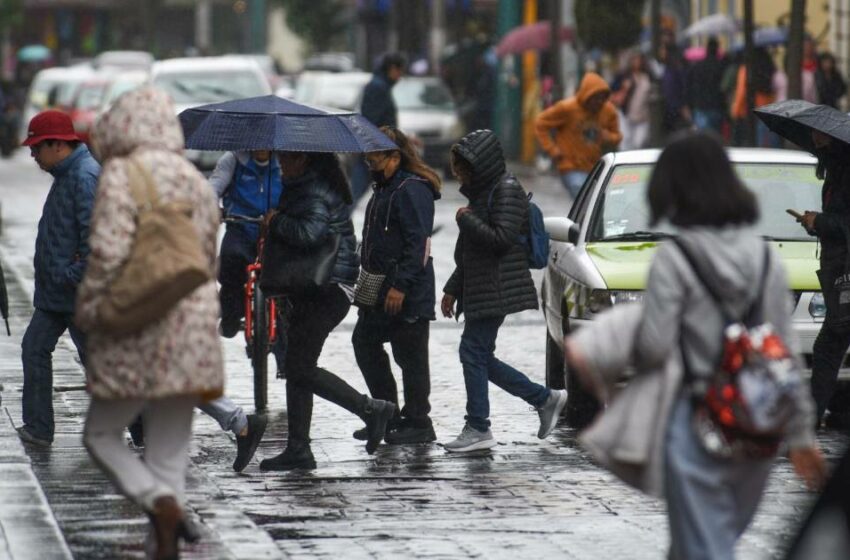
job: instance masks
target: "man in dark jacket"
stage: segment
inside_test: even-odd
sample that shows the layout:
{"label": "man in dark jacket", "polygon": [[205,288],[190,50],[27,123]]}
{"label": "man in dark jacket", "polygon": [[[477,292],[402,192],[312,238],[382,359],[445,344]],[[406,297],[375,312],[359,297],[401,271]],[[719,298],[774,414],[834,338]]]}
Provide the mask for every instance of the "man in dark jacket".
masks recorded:
{"label": "man in dark jacket", "polygon": [[441,306],[444,316],[467,314],[459,350],[467,391],[466,424],[458,437],[444,446],[448,452],[465,452],[494,447],[496,442],[490,430],[488,388],[488,380],[536,408],[540,418],[539,438],[546,438],[554,428],[567,399],[566,390],[552,390],[533,382],[524,374],[494,357],[497,334],[507,315],[538,307],[537,296],[530,273],[524,239],[528,232],[528,197],[517,179],[506,173],[503,153],[497,137],[489,130],[478,130],[467,135],[452,148],[452,169],[461,184],[460,192],[469,200],[469,205],[458,209],[456,217],[460,232],[455,251],[456,268],[446,285]]}
{"label": "man in dark jacket", "polygon": [[[377,127],[388,126],[397,126],[397,108],[392,93],[392,88],[396,84],[403,74],[406,62],[403,56],[397,53],[386,53],[382,57],[371,79],[363,89],[361,103],[361,114]],[[371,182],[368,169],[363,161],[356,160],[351,171],[351,180],[353,200],[352,208],[368,189]]]}
{"label": "man in dark jacket", "polygon": [[89,250],[88,239],[90,218],[99,174],[101,169],[85,145],[80,143],[69,116],[61,112],[50,110],[36,115],[29,124],[28,136],[23,145],[30,147],[32,156],[40,168],[54,176],[54,181],[47,196],[38,228],[34,261],[35,277],[34,312],[22,342],[22,356],[24,375],[22,406],[23,425],[17,429],[21,440],[47,447],[53,442],[54,428],[52,397],[52,353],[60,336],[68,329],[84,366],[86,362],[84,335],[73,325],[76,289],[82,278]]}
{"label": "man in dark jacket", "polygon": [[688,102],[693,112],[694,125],[701,130],[710,130],[720,134],[725,108],[725,98],[721,90],[721,84],[724,68],[722,61],[718,58],[719,43],[715,37],[711,37],[707,43],[705,59],[698,62],[692,67],[687,76],[687,94]]}

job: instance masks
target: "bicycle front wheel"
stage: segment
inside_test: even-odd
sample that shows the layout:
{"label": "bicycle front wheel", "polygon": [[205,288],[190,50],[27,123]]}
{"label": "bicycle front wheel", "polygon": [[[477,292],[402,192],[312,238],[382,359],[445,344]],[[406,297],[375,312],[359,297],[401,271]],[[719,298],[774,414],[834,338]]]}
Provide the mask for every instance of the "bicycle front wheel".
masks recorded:
{"label": "bicycle front wheel", "polygon": [[258,282],[254,284],[252,305],[253,309],[252,326],[253,334],[251,342],[252,359],[252,366],[254,374],[254,394],[255,410],[257,414],[265,413],[267,406],[267,381],[269,337],[269,329],[266,302]]}

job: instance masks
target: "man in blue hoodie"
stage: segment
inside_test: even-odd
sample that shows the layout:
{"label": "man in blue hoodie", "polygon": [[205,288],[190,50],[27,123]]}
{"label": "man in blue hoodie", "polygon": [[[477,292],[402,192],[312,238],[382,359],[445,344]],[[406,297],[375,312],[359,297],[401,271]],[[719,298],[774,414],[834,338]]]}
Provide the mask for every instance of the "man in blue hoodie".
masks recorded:
{"label": "man in blue hoodie", "polygon": [[18,428],[19,438],[29,443],[46,447],[52,443],[54,434],[52,364],[52,353],[61,335],[68,329],[84,366],[86,362],[84,336],[73,324],[76,289],[82,278],[90,249],[88,244],[89,224],[101,167],[75,133],[72,122],[68,115],[59,111],[49,110],[38,114],[30,122],[24,146],[29,146],[33,158],[41,169],[53,175],[54,180],[46,199],[38,226],[34,262],[35,279],[34,312],[22,342],[22,356],[24,379],[22,402],[23,425]]}

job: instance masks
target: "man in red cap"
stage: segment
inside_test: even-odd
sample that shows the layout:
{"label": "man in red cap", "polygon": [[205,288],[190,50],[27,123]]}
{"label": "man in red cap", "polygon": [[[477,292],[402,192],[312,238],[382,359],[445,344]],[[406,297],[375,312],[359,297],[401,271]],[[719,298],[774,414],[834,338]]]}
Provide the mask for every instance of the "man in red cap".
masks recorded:
{"label": "man in red cap", "polygon": [[70,116],[59,111],[49,110],[38,114],[29,122],[28,135],[23,144],[30,147],[31,155],[40,168],[53,175],[54,180],[45,202],[38,228],[34,261],[35,277],[34,312],[22,342],[22,356],[24,379],[22,402],[23,425],[17,429],[22,441],[47,447],[53,442],[54,430],[52,395],[52,353],[60,336],[67,330],[76,346],[82,363],[86,363],[84,336],[73,324],[76,287],[82,278],[89,249],[88,240],[90,218],[101,167],[75,133]]}

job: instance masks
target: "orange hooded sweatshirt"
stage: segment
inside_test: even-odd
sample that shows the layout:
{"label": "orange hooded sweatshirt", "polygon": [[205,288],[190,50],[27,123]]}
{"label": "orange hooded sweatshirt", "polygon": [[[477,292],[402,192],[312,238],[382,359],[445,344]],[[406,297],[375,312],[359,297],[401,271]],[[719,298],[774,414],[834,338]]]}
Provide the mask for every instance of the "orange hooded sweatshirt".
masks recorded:
{"label": "orange hooded sweatshirt", "polygon": [[[597,113],[590,113],[585,107],[586,101],[595,94],[601,92],[610,92],[610,88],[601,76],[590,71],[584,75],[579,88],[574,96],[558,102],[538,115],[535,124],[535,132],[540,145],[557,163],[559,172],[580,171],[589,172],[602,154],[602,147],[614,148],[622,141],[616,109],[608,100]],[[551,135],[552,128],[555,132],[554,141]]]}

